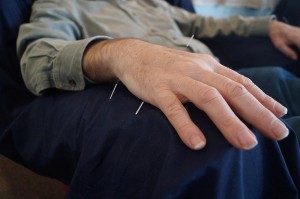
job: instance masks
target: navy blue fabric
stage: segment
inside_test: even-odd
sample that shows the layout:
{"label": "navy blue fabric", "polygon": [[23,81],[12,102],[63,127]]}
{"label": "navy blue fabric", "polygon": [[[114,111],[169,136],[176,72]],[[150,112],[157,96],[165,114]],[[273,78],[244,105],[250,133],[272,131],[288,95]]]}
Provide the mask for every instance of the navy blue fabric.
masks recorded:
{"label": "navy blue fabric", "polygon": [[[276,49],[270,39],[266,37],[252,37],[226,36],[220,36],[213,38],[203,38],[202,40],[205,44],[209,46],[213,53],[220,59],[221,63],[232,68],[236,70],[238,69],[259,66],[279,66],[283,67],[289,71],[299,76],[300,74],[300,57],[297,61],[294,61],[284,55]],[[300,6],[300,0],[281,0],[275,9],[273,14],[277,16],[278,20],[291,24],[291,25],[300,26],[300,14],[299,10]],[[297,53],[299,58],[300,56],[300,52],[298,48],[291,46]]]}
{"label": "navy blue fabric", "polygon": [[[300,147],[300,84],[300,79],[293,74],[279,67],[272,67],[271,69],[268,67],[259,67],[261,68],[243,69],[238,71],[246,76],[250,78],[266,93],[271,96],[282,104],[288,108],[288,114],[283,117],[283,118],[286,123],[295,133]],[[287,156],[288,160],[285,161],[291,162],[295,161],[300,162],[299,155],[297,159],[288,159],[292,156]],[[298,188],[300,191],[300,178],[295,178],[298,175],[290,177],[294,178],[298,182]],[[284,147],[288,148],[288,144],[285,140],[281,142],[284,143]],[[293,154],[293,150],[288,153]],[[299,168],[297,168],[299,174]]]}
{"label": "navy blue fabric", "polygon": [[300,26],[300,14],[299,10],[300,6],[300,1],[298,0],[281,0],[277,6],[274,11],[274,13],[278,18],[281,21],[283,21],[292,25],[299,26]]}
{"label": "navy blue fabric", "polygon": [[[215,56],[219,58],[222,64],[236,70],[244,68],[266,66],[280,66],[297,75],[298,77],[300,74],[300,59],[295,61],[287,57],[283,54],[276,48],[274,46],[270,39],[266,37],[246,37],[248,38],[237,36],[220,36],[213,38],[204,38],[200,40],[205,43],[211,49]],[[298,55],[300,58],[300,52],[298,48],[294,48]]]}
{"label": "navy blue fabric", "polygon": [[[67,92],[53,91],[47,95],[37,99],[18,117],[7,131],[2,139],[5,143],[9,143],[10,148],[0,146],[0,151],[4,151],[9,156],[14,156],[20,162],[38,173],[56,178],[70,185],[68,198],[76,199],[95,198],[229,198],[233,199],[248,198],[299,198],[300,181],[300,155],[299,144],[295,136],[294,127],[299,127],[299,120],[289,126],[291,133],[286,139],[278,143],[264,137],[254,129],[250,127],[258,137],[259,145],[251,151],[240,151],[231,146],[223,137],[206,115],[191,104],[185,104],[193,120],[204,132],[208,142],[206,148],[201,151],[192,151],[183,144],[176,133],[163,114],[156,108],[147,104],[143,106],[138,115],[134,114],[142,101],[134,97],[124,86],[119,85],[112,99],[108,100],[114,85],[108,84],[91,87],[82,92]],[[267,73],[260,73],[264,80],[273,77],[275,82],[278,75],[283,78],[288,77],[286,73],[277,68],[273,69],[269,68]],[[268,89],[274,91],[274,97],[282,94],[277,85]],[[296,86],[290,88],[299,89],[299,79],[294,77]],[[255,82],[262,81],[254,77]],[[252,72],[244,73],[251,76]],[[259,71],[254,70],[254,75]],[[294,117],[290,115],[286,119]]]}
{"label": "navy blue fabric", "polygon": [[28,102],[32,100],[33,96],[29,93],[25,87],[21,77],[20,69],[19,65],[19,61],[16,54],[16,40],[20,24],[28,20],[30,14],[31,0],[0,0],[0,20],[1,18],[0,27],[0,52],[1,56],[0,63],[0,135],[4,130],[11,120],[16,117],[16,116]]}
{"label": "navy blue fabric", "polygon": [[182,8],[183,8],[191,12],[195,12],[193,5],[191,0],[165,0],[172,5]]}
{"label": "navy blue fabric", "polygon": [[280,67],[259,67],[255,68],[242,69],[238,71],[246,76],[247,76],[254,81],[254,83],[258,85],[264,92],[273,97],[279,102],[288,108],[288,114],[283,118],[288,118],[296,116],[300,116],[300,87],[299,78],[293,74],[287,71]]}
{"label": "navy blue fabric", "polygon": [[[7,127],[5,132],[0,131],[0,152],[8,157],[41,174],[55,178],[70,185],[69,193],[67,197],[71,199],[116,198],[221,198],[239,199],[244,198],[278,198],[293,199],[299,198],[300,161],[299,148],[294,132],[299,134],[299,103],[280,98],[276,96],[290,97],[299,91],[299,80],[291,75],[284,72],[280,69],[268,70],[261,72],[254,70],[244,72],[247,76],[252,76],[256,83],[265,85],[264,80],[274,79],[275,83],[263,88],[284,103],[296,105],[289,107],[291,114],[284,118],[291,130],[289,137],[280,142],[274,142],[260,135],[257,130],[253,129],[258,138],[259,144],[256,148],[250,151],[240,151],[231,146],[223,137],[206,115],[191,104],[185,104],[194,122],[204,131],[208,142],[206,148],[201,151],[192,151],[183,144],[176,133],[163,114],[153,106],[145,104],[138,115],[134,115],[141,101],[128,92],[120,83],[111,101],[109,97],[114,85],[108,84],[91,87],[81,92],[50,91],[43,96],[35,99],[27,92],[20,78],[19,67],[15,52],[15,41],[19,25],[28,19],[31,1],[21,0],[0,0],[1,32],[0,101],[1,128]],[[290,79],[292,83],[282,84],[286,78]]]}

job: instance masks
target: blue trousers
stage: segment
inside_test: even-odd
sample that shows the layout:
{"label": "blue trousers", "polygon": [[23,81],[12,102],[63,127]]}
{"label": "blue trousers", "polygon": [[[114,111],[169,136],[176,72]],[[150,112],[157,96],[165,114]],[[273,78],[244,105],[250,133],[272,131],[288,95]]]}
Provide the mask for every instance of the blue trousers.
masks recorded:
{"label": "blue trousers", "polygon": [[114,85],[108,84],[91,87],[81,92],[52,91],[32,102],[25,109],[3,134],[0,140],[0,152],[40,174],[58,179],[70,186],[67,198],[73,199],[120,198],[226,198],[234,199],[249,198],[277,198],[294,199],[299,198],[300,189],[300,151],[296,135],[299,131],[299,121],[300,79],[280,68],[259,68],[240,71],[250,77],[266,91],[289,108],[289,114],[284,118],[290,130],[290,135],[285,139],[279,142],[272,141],[264,137],[254,128],[249,126],[257,136],[259,144],[253,149],[249,151],[242,151],[235,148],[227,142],[205,113],[199,110],[192,104],[185,105],[192,119],[203,131],[207,139],[207,145],[202,151],[194,151],[189,149],[182,143],[177,134],[164,115],[157,108],[145,103],[138,115],[134,114],[141,102],[129,92],[123,85],[119,85],[112,99],[109,98]]}
{"label": "blue trousers", "polygon": [[[114,85],[110,84],[95,86],[81,92],[52,91],[41,97],[34,99],[22,86],[16,90],[15,82],[11,81],[10,77],[16,77],[18,65],[14,47],[18,25],[29,16],[31,0],[10,1],[6,4],[1,2],[0,8],[10,8],[2,9],[7,23],[3,23],[5,37],[0,44],[5,44],[5,48],[1,48],[1,68],[9,72],[10,76],[4,76],[1,69],[0,76],[1,103],[0,128],[0,152],[12,159],[41,174],[58,179],[70,186],[67,198],[75,199],[114,198],[225,198],[235,199],[248,198],[275,198],[294,199],[299,198],[300,161],[299,148],[295,133],[299,133],[299,79],[280,69],[254,69],[242,71],[245,75],[249,76],[267,92],[284,104],[289,108],[289,113],[284,119],[290,129],[290,135],[282,141],[274,142],[264,137],[255,129],[249,126],[257,136],[259,143],[257,147],[249,151],[240,151],[231,146],[223,137],[206,115],[191,104],[185,105],[195,123],[204,131],[208,142],[206,148],[200,151],[193,151],[184,146],[172,127],[161,112],[153,106],[145,104],[137,116],[133,115],[140,104],[140,100],[131,95],[124,86],[119,86],[112,100],[108,99]],[[250,46],[258,46],[250,42],[237,50],[246,60],[249,65],[252,60],[262,61],[264,57],[252,57],[244,51]],[[242,57],[234,55],[231,60],[239,68],[236,58]],[[16,82],[22,82],[19,75]],[[274,60],[278,56],[272,56],[270,60]],[[268,56],[265,49],[262,54]],[[6,56],[8,51],[13,56]],[[223,44],[216,43],[221,48]],[[233,49],[232,42],[229,48]]]}

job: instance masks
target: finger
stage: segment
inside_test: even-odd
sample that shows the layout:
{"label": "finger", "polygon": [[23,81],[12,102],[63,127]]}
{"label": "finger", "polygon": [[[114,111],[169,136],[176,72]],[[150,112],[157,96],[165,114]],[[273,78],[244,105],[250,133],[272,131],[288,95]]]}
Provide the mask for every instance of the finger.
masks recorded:
{"label": "finger", "polygon": [[167,91],[163,91],[158,93],[156,105],[166,116],[170,122],[177,132],[182,141],[189,147],[192,149],[197,150],[201,149],[205,146],[206,142],[206,140],[203,134],[199,128],[193,123],[186,110],[182,104],[175,95],[171,92]]}
{"label": "finger", "polygon": [[241,84],[261,103],[273,113],[278,117],[282,117],[283,115],[287,114],[287,108],[282,105],[271,97],[267,95],[257,86],[248,78],[228,68],[221,65],[220,64],[217,68],[216,66],[216,72],[232,80]]}
{"label": "finger", "polygon": [[297,60],[297,54],[288,44],[283,42],[284,41],[274,41],[274,44],[277,48],[279,50],[285,55],[289,57],[294,60]]}
{"label": "finger", "polygon": [[281,45],[283,46],[280,46],[279,50],[284,54],[294,60],[297,60],[298,58],[297,54],[290,46],[286,45]]}
{"label": "finger", "polygon": [[237,82],[218,74],[207,73],[202,81],[209,85],[218,89],[218,90],[234,110],[239,115],[249,123],[251,124],[261,131],[266,136],[275,140],[279,140],[285,138],[288,134],[288,130],[282,122],[268,109],[264,106],[241,84]]}
{"label": "finger", "polygon": [[176,85],[173,89],[182,94],[195,104],[198,108],[202,110],[207,114],[229,142],[236,147],[240,149],[251,149],[257,144],[257,140],[251,131],[247,127],[234,113],[223,98],[219,92],[215,89],[198,81],[194,80],[190,78],[187,78],[183,81],[178,81],[178,85]]}

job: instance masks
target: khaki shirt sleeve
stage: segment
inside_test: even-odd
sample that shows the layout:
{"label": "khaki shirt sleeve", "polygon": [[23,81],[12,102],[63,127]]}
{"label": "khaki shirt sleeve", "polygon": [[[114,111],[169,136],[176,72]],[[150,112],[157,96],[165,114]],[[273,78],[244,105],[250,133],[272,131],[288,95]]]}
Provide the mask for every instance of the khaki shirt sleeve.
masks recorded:
{"label": "khaki shirt sleeve", "polygon": [[66,8],[73,8],[69,5],[73,1],[52,1],[40,4],[36,3],[33,5],[30,23],[21,25],[17,42],[17,49],[20,60],[21,71],[25,84],[30,91],[36,95],[40,95],[46,90],[50,88],[55,88],[65,90],[83,90],[85,87],[85,80],[82,68],[82,58],[86,48],[92,41],[108,39],[108,37],[102,36],[97,36],[86,39],[82,39],[78,24],[72,18],[71,11]]}
{"label": "khaki shirt sleeve", "polygon": [[85,80],[82,68],[82,58],[85,50],[89,43],[97,39],[104,39],[101,37],[95,37],[93,38],[75,41],[66,41],[58,39],[54,39],[46,38],[37,40],[29,45],[23,54],[21,60],[21,70],[24,81],[28,89],[35,95],[41,95],[46,90],[50,88],[55,88],[63,90],[83,90],[85,87]]}

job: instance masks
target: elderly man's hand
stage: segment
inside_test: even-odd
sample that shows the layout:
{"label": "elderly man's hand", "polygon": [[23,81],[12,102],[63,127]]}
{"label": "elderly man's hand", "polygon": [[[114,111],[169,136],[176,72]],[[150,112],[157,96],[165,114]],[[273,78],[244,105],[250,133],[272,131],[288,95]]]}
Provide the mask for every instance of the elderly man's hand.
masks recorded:
{"label": "elderly man's hand", "polygon": [[287,109],[265,94],[247,78],[225,67],[220,64],[210,56],[185,52],[147,43],[139,40],[129,39],[103,41],[95,44],[90,47],[85,54],[83,62],[83,66],[85,74],[94,81],[104,81],[114,77],[119,78],[127,87],[131,92],[141,99],[159,108],[167,117],[170,122],[176,130],[183,142],[189,147],[193,149],[200,149],[205,146],[206,140],[200,129],[193,123],[182,103],[190,101],[207,114],[216,125],[228,141],[239,149],[251,149],[258,143],[254,135],[238,117],[239,116],[257,128],[266,136],[274,140],[278,140],[282,139],[288,135],[288,130],[285,126],[278,118],[286,113]]}
{"label": "elderly man's hand", "polygon": [[289,46],[293,45],[300,49],[300,28],[298,27],[291,26],[287,24],[280,22],[276,21],[272,21],[270,24],[269,31],[269,35],[274,45],[284,54],[294,60],[298,59],[297,53]]}

